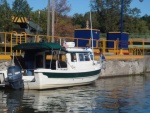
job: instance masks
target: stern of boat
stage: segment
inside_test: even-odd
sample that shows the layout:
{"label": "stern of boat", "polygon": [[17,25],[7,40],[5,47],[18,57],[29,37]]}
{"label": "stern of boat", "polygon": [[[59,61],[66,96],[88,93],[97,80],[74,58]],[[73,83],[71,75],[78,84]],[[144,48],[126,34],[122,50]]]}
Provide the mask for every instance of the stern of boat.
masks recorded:
{"label": "stern of boat", "polygon": [[5,86],[7,83],[7,70],[3,70],[5,71],[0,71],[0,87],[5,87]]}

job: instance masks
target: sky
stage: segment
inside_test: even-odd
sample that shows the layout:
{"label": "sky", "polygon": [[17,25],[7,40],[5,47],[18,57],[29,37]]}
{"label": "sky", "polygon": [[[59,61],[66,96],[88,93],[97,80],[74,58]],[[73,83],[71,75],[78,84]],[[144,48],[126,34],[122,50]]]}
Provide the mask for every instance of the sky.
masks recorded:
{"label": "sky", "polygon": [[[89,8],[90,0],[66,0],[68,1],[68,5],[71,5],[71,11],[66,15],[73,16],[73,14],[77,13],[81,14],[85,14],[86,12],[90,11],[90,6]],[[141,2],[138,0],[132,0],[131,7],[132,8],[136,7],[141,10],[141,14],[139,15],[144,16],[145,14],[150,15],[150,0],[143,0],[143,2]],[[33,10],[38,10],[39,8],[39,10],[43,9],[47,7],[48,0],[27,0],[27,1],[29,4],[31,8],[32,6]],[[11,5],[14,0],[8,0],[10,5]]]}

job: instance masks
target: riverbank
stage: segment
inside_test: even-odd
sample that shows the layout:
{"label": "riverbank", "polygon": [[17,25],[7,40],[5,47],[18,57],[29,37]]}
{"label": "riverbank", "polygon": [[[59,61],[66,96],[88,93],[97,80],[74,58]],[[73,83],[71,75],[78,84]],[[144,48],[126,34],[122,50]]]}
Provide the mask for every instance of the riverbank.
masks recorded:
{"label": "riverbank", "polygon": [[[141,59],[136,59],[120,60],[122,59],[116,60],[118,59],[110,60],[106,60],[105,64],[106,66],[106,68],[101,70],[101,78],[109,77],[122,76],[132,75],[143,74],[147,72],[150,72],[150,56],[148,55],[146,56],[145,56]],[[0,71],[6,70],[7,68],[11,63],[11,61],[9,60],[0,60]],[[124,57],[126,57],[125,55]]]}

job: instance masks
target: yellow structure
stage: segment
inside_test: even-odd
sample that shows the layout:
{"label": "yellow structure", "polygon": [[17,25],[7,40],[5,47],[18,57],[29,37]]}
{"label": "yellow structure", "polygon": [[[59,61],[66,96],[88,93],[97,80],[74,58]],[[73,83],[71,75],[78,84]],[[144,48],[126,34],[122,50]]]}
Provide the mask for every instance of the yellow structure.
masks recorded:
{"label": "yellow structure", "polygon": [[[122,50],[124,49],[119,50],[117,47],[117,41],[114,41],[102,39],[103,40],[97,40],[96,43],[96,47],[94,47],[95,58],[98,60],[100,58],[100,54],[101,52],[105,55],[106,59],[138,59],[143,58],[144,54],[145,54],[145,50],[146,50],[150,49],[150,46],[145,45],[145,43],[142,39],[141,42],[142,45],[137,46],[132,44],[137,41],[135,40],[130,40],[129,50]],[[27,34],[24,32],[23,32],[20,34],[19,34],[16,32],[0,32],[0,36],[3,36],[4,40],[0,42],[0,60],[7,60],[11,59],[11,58],[13,51],[12,47],[20,43],[26,43],[27,41],[28,36],[31,36],[31,34]],[[63,40],[70,41],[75,41],[77,46],[78,39],[74,40],[74,38],[72,37],[66,37],[54,36],[55,42],[60,43],[62,44]],[[35,42],[39,42],[41,39],[46,41],[50,42],[51,38],[51,36],[41,35],[32,35],[32,37],[35,37]],[[110,41],[114,43],[114,48],[109,49],[106,47],[106,43],[109,41]],[[22,54],[22,51],[14,51],[15,55],[17,55],[17,56]],[[87,39],[88,42],[92,41],[89,39]],[[17,19],[13,18],[15,22]],[[21,19],[21,18],[17,20],[20,21]],[[27,20],[23,21],[26,22],[26,21]],[[139,39],[138,42],[140,42]]]}
{"label": "yellow structure", "polygon": [[25,17],[18,17],[12,16],[12,22],[15,23],[28,23],[28,19]]}

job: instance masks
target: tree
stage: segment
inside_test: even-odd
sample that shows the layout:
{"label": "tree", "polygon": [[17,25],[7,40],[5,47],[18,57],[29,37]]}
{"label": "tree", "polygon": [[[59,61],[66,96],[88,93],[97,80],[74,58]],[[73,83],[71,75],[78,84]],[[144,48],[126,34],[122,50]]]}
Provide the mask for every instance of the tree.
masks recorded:
{"label": "tree", "polygon": [[[64,16],[70,11],[70,7],[67,3],[67,0],[55,0],[56,5],[55,9],[56,7],[56,11],[55,15],[56,13],[55,17],[56,15],[55,24],[55,35],[58,35],[65,36],[69,34],[70,34],[70,29],[74,30],[72,28],[74,27],[70,25],[71,21],[67,16]],[[65,28],[67,29],[64,29]]]}
{"label": "tree", "polygon": [[36,23],[43,29],[42,34],[46,34],[47,32],[47,26],[46,28],[47,24],[47,9],[43,9],[41,10],[37,10],[33,12],[30,13],[30,17],[32,21]]}
{"label": "tree", "polygon": [[[90,26],[90,12],[85,13],[83,16],[83,14],[79,14],[77,13],[73,15],[72,20],[72,24],[78,28],[86,28],[86,23],[88,20],[89,24],[89,28]],[[96,14],[98,13],[92,12],[91,13],[93,22],[92,20],[92,22],[93,28],[98,29],[99,29],[99,25],[100,26],[98,21],[96,20],[98,19],[94,19],[98,17],[97,16]]]}
{"label": "tree", "polygon": [[59,23],[57,23],[57,26],[55,28],[55,32],[57,36],[73,36],[75,27],[72,25],[71,18],[66,16],[61,16]]}
{"label": "tree", "polygon": [[0,25],[1,31],[10,31],[11,29],[11,23],[12,25],[11,20],[11,10],[9,4],[8,5],[7,0],[1,0],[0,3],[0,16],[1,20],[0,18],[0,23],[1,27]]}
{"label": "tree", "polygon": [[13,3],[12,7],[12,11],[14,16],[21,16],[28,17],[29,16],[32,9],[27,2],[27,0],[15,0]]}
{"label": "tree", "polygon": [[149,15],[145,15],[141,17],[141,20],[144,20],[146,23],[146,27],[147,25],[150,33],[150,15],[148,16]]}
{"label": "tree", "polygon": [[[92,0],[91,4],[92,10],[96,12],[97,14],[97,20],[101,26],[100,27],[101,32],[106,32],[104,33],[111,31],[120,31],[120,17],[121,9],[120,11],[121,0]],[[124,15],[130,15],[134,16],[135,15],[137,16],[140,12],[140,10],[136,8],[132,9],[130,7],[130,2],[131,4],[132,0],[124,0]],[[128,25],[126,24],[130,24],[127,19],[126,21],[124,18],[124,25],[125,23],[127,27]]]}
{"label": "tree", "polygon": [[[70,6],[67,4],[67,0],[55,0],[56,5],[55,9],[56,7],[55,12],[56,10],[55,14],[56,18],[55,19],[55,35],[64,36],[66,36],[67,34],[67,36],[71,34],[71,35],[74,33],[72,33],[74,29],[73,24],[72,26],[71,20],[70,18],[66,16],[67,12],[71,11],[70,10]],[[34,22],[40,25],[43,29],[43,34],[46,34],[47,32],[46,25],[47,27],[47,10],[48,12],[47,8],[40,10],[40,14],[39,16],[39,12],[38,14],[39,10],[32,12],[31,12],[30,16]],[[51,22],[51,18],[49,21]],[[51,23],[50,24],[51,26]]]}
{"label": "tree", "polygon": [[67,3],[67,0],[55,0],[56,6],[56,13],[60,15],[64,15],[70,11],[70,7]]}
{"label": "tree", "polygon": [[85,21],[84,16],[81,14],[75,13],[72,18],[72,23],[74,26],[78,26],[80,28],[85,28],[86,24],[85,26],[86,20]]}

